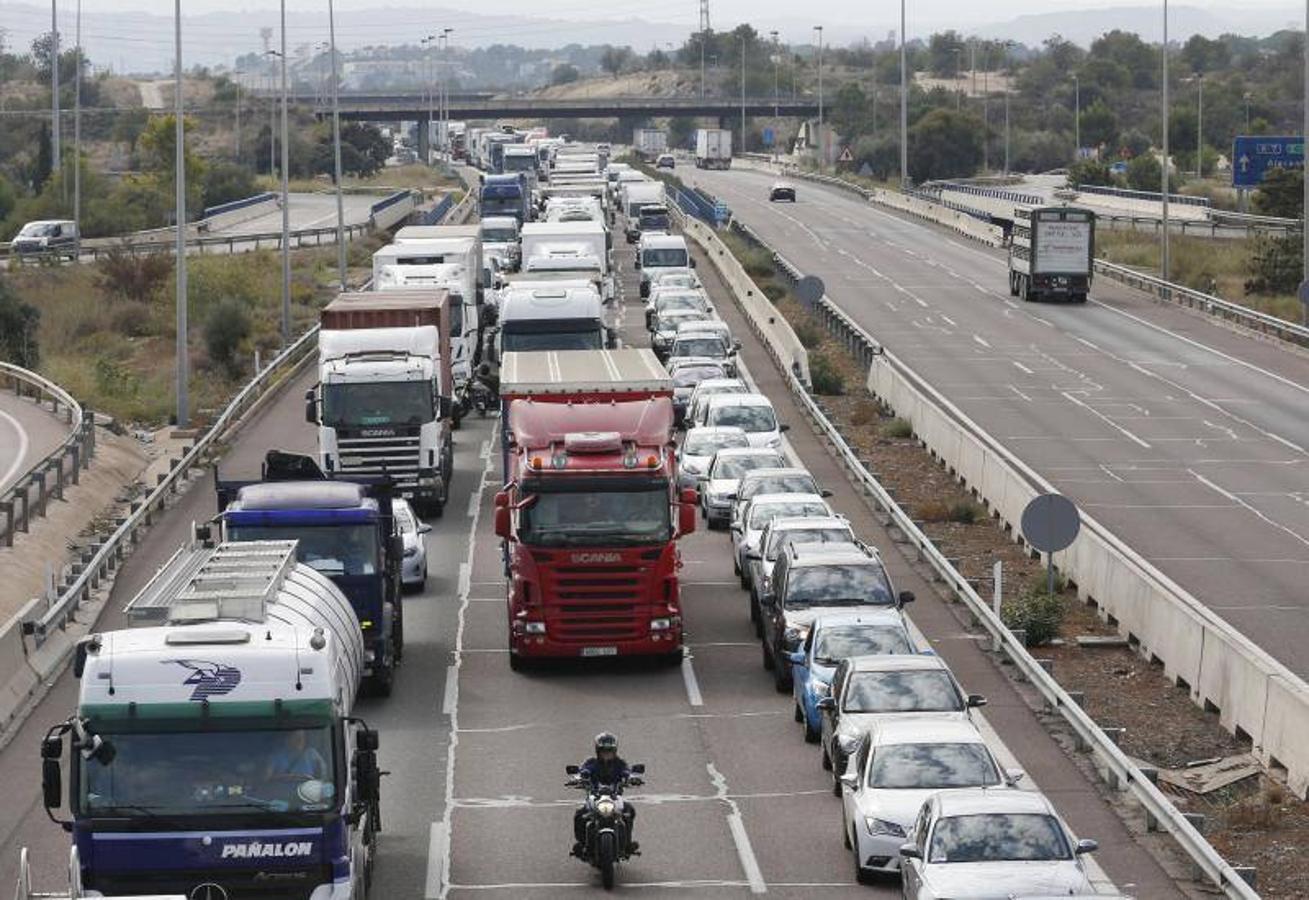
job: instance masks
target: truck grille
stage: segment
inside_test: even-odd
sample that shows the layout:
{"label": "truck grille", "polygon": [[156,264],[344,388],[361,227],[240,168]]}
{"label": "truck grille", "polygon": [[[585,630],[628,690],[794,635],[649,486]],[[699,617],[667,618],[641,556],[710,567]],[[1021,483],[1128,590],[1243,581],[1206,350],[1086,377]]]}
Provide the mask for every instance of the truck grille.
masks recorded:
{"label": "truck grille", "polygon": [[[331,868],[322,866],[290,871],[258,871],[223,869],[210,870],[154,871],[142,870],[137,872],[100,874],[85,881],[85,886],[112,895],[136,894],[159,895],[178,895],[199,900],[226,897],[230,900],[260,899],[275,900],[308,900],[317,885],[333,883]],[[224,893],[201,889],[202,885],[217,885]]]}
{"label": "truck grille", "polygon": [[543,587],[545,596],[556,598],[546,614],[550,632],[557,640],[584,645],[645,638],[649,633],[648,606],[655,598],[651,596],[654,567],[649,561],[610,564],[560,565],[543,567]]}
{"label": "truck grille", "polygon": [[402,435],[382,437],[352,437],[338,436],[340,471],[344,474],[379,478],[387,474],[401,486],[415,486],[417,481],[418,470],[424,461],[420,460],[420,436],[416,433],[412,435]]}

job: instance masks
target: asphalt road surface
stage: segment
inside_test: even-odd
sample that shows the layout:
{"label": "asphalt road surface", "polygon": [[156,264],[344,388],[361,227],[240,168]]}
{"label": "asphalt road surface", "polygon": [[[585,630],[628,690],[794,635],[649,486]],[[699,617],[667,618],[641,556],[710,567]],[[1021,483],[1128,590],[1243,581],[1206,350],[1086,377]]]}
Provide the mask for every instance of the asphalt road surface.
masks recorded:
{"label": "asphalt road surface", "polygon": [[1004,257],[954,234],[892,216],[851,195],[801,182],[797,204],[768,204],[769,174],[740,170],[723,173],[695,172],[691,180],[725,200],[735,214],[807,272],[825,280],[828,295],[874,336],[1049,481],[1222,617],[1302,677],[1309,674],[1309,647],[1299,638],[1309,624],[1309,598],[1302,588],[1309,571],[1309,420],[1302,414],[1309,391],[1309,357],[1275,343],[1237,333],[1196,314],[1160,304],[1102,277],[1086,305],[1025,304],[1008,296]]}
{"label": "asphalt road surface", "polygon": [[[289,193],[290,211],[289,226],[292,231],[305,229],[333,227],[336,223],[336,201],[334,192],[318,193]],[[224,228],[209,230],[209,236],[260,234],[281,231],[281,208],[274,208],[259,216]],[[347,194],[342,195],[345,225],[355,225],[367,222],[371,206],[382,198],[375,194]]]}
{"label": "asphalt road surface", "polygon": [[0,395],[0,493],[8,488],[24,473],[48,454],[68,436],[69,426],[62,417],[52,414],[49,409],[39,406],[30,399],[20,398],[4,390]]}
{"label": "asphalt road surface", "polygon": [[[430,580],[425,592],[406,597],[406,654],[391,698],[363,700],[357,712],[381,733],[384,824],[372,897],[395,898],[585,896],[598,889],[591,871],[568,857],[575,792],[565,789],[563,767],[587,755],[595,732],[615,729],[629,761],[648,764],[647,787],[633,792],[644,855],[620,869],[622,884],[653,888],[670,897],[740,896],[763,892],[780,897],[899,896],[898,884],[859,888],[840,838],[840,808],[814,747],[804,744],[788,698],[776,694],[760,663],[744,594],[731,572],[724,533],[698,533],[685,540],[683,578],[690,658],[678,669],[637,664],[571,665],[520,675],[510,672],[505,647],[504,579],[489,516],[499,475],[494,418],[471,417],[456,435],[456,475],[449,504],[428,538]],[[1142,851],[1100,795],[1056,745],[1011,685],[920,575],[902,558],[853,491],[838,491],[834,503],[867,539],[883,547],[896,587],[917,592],[914,619],[970,691],[988,695],[985,724],[1003,737],[1032,782],[1052,797],[1077,834],[1101,840],[1100,864],[1115,882],[1153,900],[1180,896],[1157,864]],[[19,847],[30,846],[39,884],[60,884],[68,838],[46,819],[40,805],[38,747],[40,734],[75,708],[75,683],[67,673],[0,755],[0,782],[11,786],[0,799],[0,883],[13,883]],[[310,449],[314,435],[301,416],[303,390],[313,379],[308,372],[245,428],[221,467],[228,478],[254,474],[265,448]],[[119,627],[121,605],[172,551],[188,524],[214,513],[212,486],[206,477],[167,514],[124,568],[102,628]],[[766,355],[720,292],[718,306],[745,344],[743,359],[793,427],[791,447],[826,485],[839,489],[842,476],[785,395]],[[644,336],[630,267],[615,320],[630,343]]]}

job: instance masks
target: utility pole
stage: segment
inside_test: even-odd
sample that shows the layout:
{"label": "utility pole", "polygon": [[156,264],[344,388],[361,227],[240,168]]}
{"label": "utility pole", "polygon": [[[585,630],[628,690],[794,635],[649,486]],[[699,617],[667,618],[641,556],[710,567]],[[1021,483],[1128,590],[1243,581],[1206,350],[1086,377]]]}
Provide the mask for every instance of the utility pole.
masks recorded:
{"label": "utility pole", "polygon": [[825,137],[824,118],[823,73],[823,25],[818,25],[813,27],[818,36],[817,47],[818,91],[818,135],[820,162],[820,167],[826,167],[828,156]]}
{"label": "utility pole", "polygon": [[1078,75],[1074,74],[1073,78],[1075,89],[1075,145],[1074,160],[1080,158],[1080,150],[1081,146],[1080,135],[1080,80]]}
{"label": "utility pole", "polygon": [[74,192],[73,216],[76,227],[74,246],[76,259],[80,259],[81,234],[80,229],[81,195],[81,133],[80,129],[81,117],[80,91],[82,79],[82,67],[83,63],[81,37],[81,0],[77,0],[75,36],[76,46],[75,100],[74,121],[74,166],[73,170]]}
{"label": "utility pole", "polygon": [[[1161,279],[1167,281],[1170,275],[1169,194],[1169,99],[1168,62],[1169,51],[1168,40],[1168,0],[1163,0],[1162,87],[1161,113],[1162,117],[1161,131],[1162,135],[1161,196],[1162,205],[1161,228]],[[1309,248],[1309,237],[1306,237],[1306,248]],[[1309,83],[1309,72],[1305,78]]]}
{"label": "utility pole", "polygon": [[289,125],[287,60],[286,0],[281,0],[280,6],[281,18],[281,49],[280,62],[281,84],[281,169],[282,231],[281,235],[282,263],[282,330],[283,346],[289,346],[291,341],[291,322],[290,299],[291,272],[289,238]]}
{"label": "utility pole", "polygon": [[990,133],[989,128],[989,79],[990,47],[989,43],[984,50],[983,71],[983,109],[984,117],[983,139],[984,161],[984,173],[988,175],[990,170],[989,163]]}
{"label": "utility pole", "polygon": [[778,44],[779,31],[773,30],[770,33],[774,47],[774,53],[773,57],[774,65],[775,82],[774,87],[774,119],[779,119],[779,78],[780,56],[780,48]]}
{"label": "utility pole", "polygon": [[1198,93],[1197,136],[1196,176],[1198,180],[1203,177],[1202,166],[1203,132],[1203,72],[1196,72],[1196,78]]}
{"label": "utility pole", "polygon": [[419,140],[419,149],[426,147],[426,158],[422,161],[424,165],[430,165],[432,161],[431,140],[434,124],[434,117],[435,69],[432,59],[431,48],[438,39],[437,35],[431,34],[419,42],[428,48],[424,53],[425,71],[425,91],[427,99],[427,121],[421,125],[427,131],[426,140]]}
{"label": "utility pole", "polygon": [[741,33],[741,120],[740,143],[740,152],[744,153],[746,149],[746,38],[744,33]]}
{"label": "utility pole", "polygon": [[235,152],[235,159],[239,166],[242,157],[241,150],[241,76],[246,73],[239,69],[234,71],[235,80],[237,92],[236,97]]}
{"label": "utility pole", "polygon": [[900,72],[901,76],[900,93],[900,154],[901,188],[905,189],[909,185],[907,140],[908,100],[906,27],[906,0],[901,0],[900,7]]}
{"label": "utility pole", "polygon": [[189,423],[188,377],[189,373],[188,348],[188,302],[185,230],[186,226],[186,198],[183,102],[183,76],[181,30],[181,0],[175,0],[175,185],[176,279],[176,426],[182,429]]}
{"label": "utility pole", "polygon": [[52,172],[62,173],[60,129],[59,40],[56,0],[51,0],[52,25],[51,46],[52,118],[51,140],[52,158]]}
{"label": "utility pole", "polygon": [[706,45],[710,31],[709,0],[700,0],[699,24],[700,44],[700,61],[701,75],[700,94],[701,100],[705,100],[706,92]]}
{"label": "utility pole", "polygon": [[340,290],[344,292],[347,288],[347,266],[343,201],[343,196],[339,102],[337,51],[335,40],[334,9],[334,0],[328,0],[329,20],[329,36],[331,59],[331,83],[332,123],[337,222],[338,273]]}
{"label": "utility pole", "polygon": [[442,87],[442,117],[443,123],[440,130],[441,141],[440,145],[445,154],[447,162],[453,161],[450,151],[450,90],[451,82],[450,49],[450,35],[456,30],[452,27],[443,29],[444,46]]}

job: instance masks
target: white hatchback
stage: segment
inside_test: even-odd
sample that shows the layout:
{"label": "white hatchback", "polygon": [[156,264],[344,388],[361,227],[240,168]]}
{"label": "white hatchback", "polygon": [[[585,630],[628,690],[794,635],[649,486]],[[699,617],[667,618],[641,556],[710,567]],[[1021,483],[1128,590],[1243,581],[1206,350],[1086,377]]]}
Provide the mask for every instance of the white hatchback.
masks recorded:
{"label": "white hatchback", "polygon": [[763,394],[733,394],[711,397],[706,408],[702,424],[718,427],[725,426],[741,427],[746,433],[752,446],[779,450],[782,445],[782,434],[789,429],[788,425],[779,423],[771,401]]}

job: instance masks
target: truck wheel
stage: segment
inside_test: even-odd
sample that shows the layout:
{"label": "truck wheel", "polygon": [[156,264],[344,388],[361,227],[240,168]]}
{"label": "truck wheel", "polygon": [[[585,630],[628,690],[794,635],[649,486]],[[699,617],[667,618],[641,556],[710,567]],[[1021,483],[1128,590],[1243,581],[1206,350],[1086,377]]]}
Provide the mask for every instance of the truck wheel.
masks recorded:
{"label": "truck wheel", "polygon": [[1077,303],[1086,303],[1088,299],[1088,294],[1084,293],[1074,295],[1073,301]]}
{"label": "truck wheel", "polygon": [[378,697],[388,698],[392,695],[394,684],[394,669],[392,664],[388,663],[379,667],[370,678],[371,687]]}
{"label": "truck wheel", "polygon": [[1010,295],[1015,297],[1018,295],[1017,276],[1012,270],[1009,274],[1009,291]]}
{"label": "truck wheel", "polygon": [[772,671],[775,667],[775,662],[766,642],[761,640],[762,662],[763,668],[767,671]]}
{"label": "truck wheel", "polygon": [[398,602],[394,608],[392,619],[392,637],[394,648],[394,659],[397,666],[402,661],[404,645],[404,627],[403,604]]}
{"label": "truck wheel", "polygon": [[1033,302],[1034,296],[1031,287],[1029,276],[1019,275],[1019,293],[1022,299],[1026,302]]}

